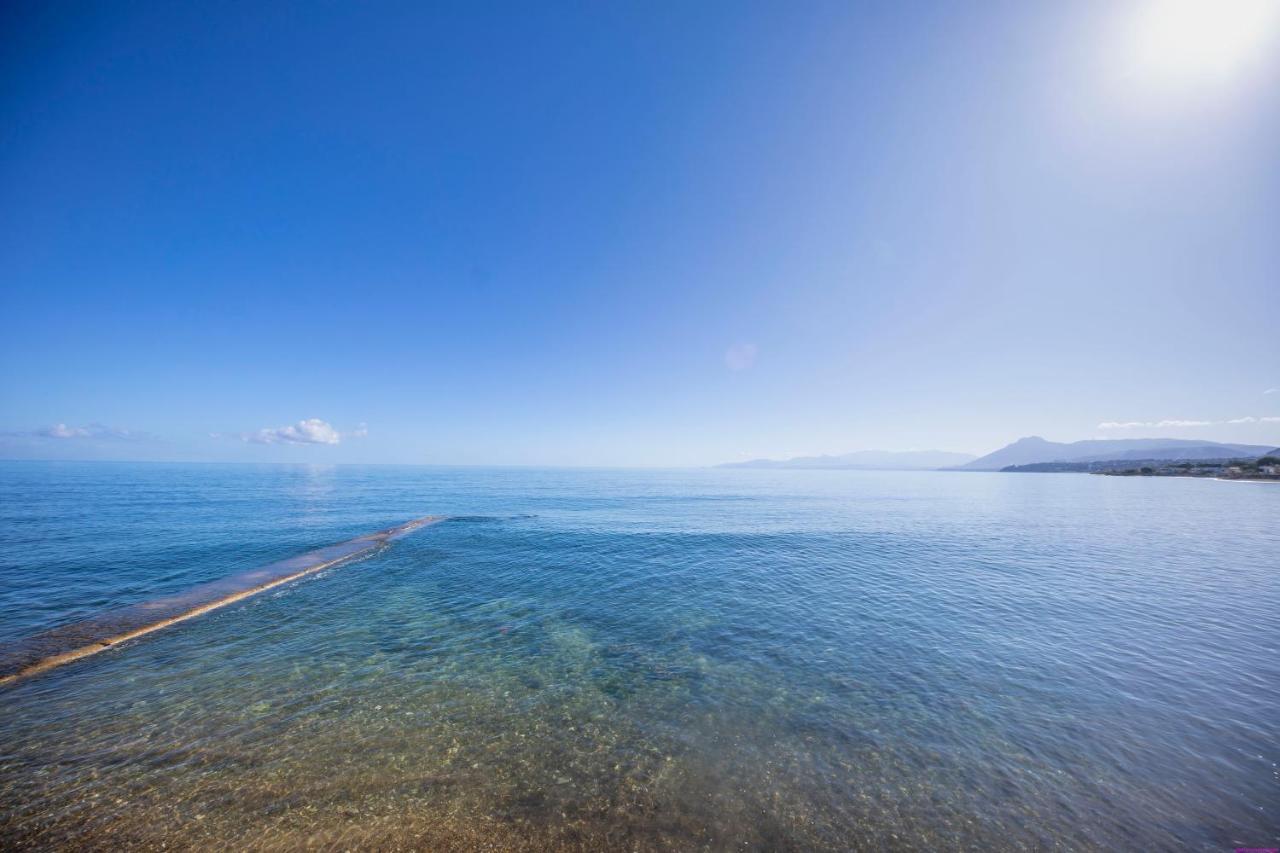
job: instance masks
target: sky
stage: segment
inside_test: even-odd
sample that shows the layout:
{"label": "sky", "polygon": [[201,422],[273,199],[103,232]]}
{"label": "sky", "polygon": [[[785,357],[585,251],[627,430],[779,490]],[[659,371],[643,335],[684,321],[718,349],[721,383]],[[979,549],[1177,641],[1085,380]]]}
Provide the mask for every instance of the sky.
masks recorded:
{"label": "sky", "polygon": [[987,452],[1027,434],[1057,440],[1158,435],[1280,445],[1280,0],[1082,0],[1078,2],[658,3],[4,3],[0,17],[0,458],[683,466],[868,449]]}

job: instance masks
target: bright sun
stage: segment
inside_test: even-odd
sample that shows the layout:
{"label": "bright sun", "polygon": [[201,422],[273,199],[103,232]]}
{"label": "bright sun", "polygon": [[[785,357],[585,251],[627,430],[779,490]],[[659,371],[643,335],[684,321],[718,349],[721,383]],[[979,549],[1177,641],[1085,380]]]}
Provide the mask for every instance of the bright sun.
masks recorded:
{"label": "bright sun", "polygon": [[1280,0],[1143,0],[1130,10],[1122,28],[1120,49],[1128,78],[1144,87],[1167,88],[1184,92],[1188,87],[1226,83],[1267,59],[1268,51],[1275,49],[1280,22]]}

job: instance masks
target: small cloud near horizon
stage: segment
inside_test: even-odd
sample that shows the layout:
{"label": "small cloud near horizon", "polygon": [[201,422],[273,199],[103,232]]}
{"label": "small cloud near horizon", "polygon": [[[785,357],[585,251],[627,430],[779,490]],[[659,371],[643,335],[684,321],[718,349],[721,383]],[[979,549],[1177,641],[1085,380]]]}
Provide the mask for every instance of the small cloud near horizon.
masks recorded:
{"label": "small cloud near horizon", "polygon": [[1268,395],[1280,393],[1280,388],[1270,388],[1263,391],[1263,395]]}
{"label": "small cloud near horizon", "polygon": [[1211,421],[1187,420],[1172,419],[1155,422],[1134,421],[1126,422],[1103,422],[1098,425],[1097,429],[1123,429],[1146,428],[1191,427],[1209,426],[1215,423]]}
{"label": "small cloud near horizon", "polygon": [[1240,424],[1263,423],[1280,423],[1280,417],[1270,417],[1266,416],[1262,417],[1245,416],[1240,418],[1232,419],[1225,422],[1228,424]]}
{"label": "small cloud near horizon", "polygon": [[59,440],[71,440],[80,439],[126,441],[152,441],[156,437],[146,432],[115,427],[95,422],[84,426],[72,426],[62,422],[28,431],[7,432],[2,434],[11,437],[41,438]]}
{"label": "small cloud near horizon", "polygon": [[1262,417],[1246,416],[1222,421],[1184,420],[1164,420],[1156,422],[1144,421],[1116,422],[1105,422],[1098,424],[1097,428],[1105,430],[1147,428],[1162,428],[1199,427],[1221,425],[1234,425],[1258,423],[1280,423],[1280,417]]}
{"label": "small cloud near horizon", "polygon": [[734,343],[727,349],[724,355],[724,360],[727,367],[732,370],[739,371],[749,368],[755,363],[758,353],[758,348],[756,344],[747,342]]}
{"label": "small cloud near horizon", "polygon": [[340,432],[327,422],[318,418],[303,419],[293,425],[276,428],[266,428],[251,432],[239,434],[240,439],[248,443],[267,444],[308,444],[335,445],[340,443],[343,438],[362,438],[368,435],[367,425],[362,423],[353,431],[346,433]]}

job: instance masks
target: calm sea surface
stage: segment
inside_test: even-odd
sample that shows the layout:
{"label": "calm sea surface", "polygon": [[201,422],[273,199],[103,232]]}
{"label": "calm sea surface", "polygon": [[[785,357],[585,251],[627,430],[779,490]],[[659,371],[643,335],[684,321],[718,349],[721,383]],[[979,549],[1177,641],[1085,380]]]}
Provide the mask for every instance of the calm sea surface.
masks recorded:
{"label": "calm sea surface", "polygon": [[0,690],[0,848],[496,848],[1225,850],[1280,845],[1280,486],[1178,479],[940,473],[499,470],[434,468],[0,463],[0,643],[430,513],[455,516],[360,562],[336,568]]}

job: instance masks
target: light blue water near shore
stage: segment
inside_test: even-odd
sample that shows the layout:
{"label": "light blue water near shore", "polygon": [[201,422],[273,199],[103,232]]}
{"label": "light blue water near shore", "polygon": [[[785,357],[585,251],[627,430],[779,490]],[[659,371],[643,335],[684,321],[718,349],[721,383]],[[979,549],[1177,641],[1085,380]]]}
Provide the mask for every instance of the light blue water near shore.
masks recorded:
{"label": "light blue water near shore", "polygon": [[752,847],[762,849],[1223,849],[1280,844],[1280,486],[1195,480],[1049,475],[755,471],[589,471],[0,463],[0,642],[434,512],[461,517],[403,539],[375,557],[309,578],[0,691],[0,839],[5,847],[436,847]]}

